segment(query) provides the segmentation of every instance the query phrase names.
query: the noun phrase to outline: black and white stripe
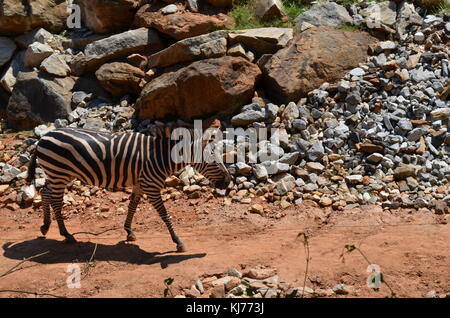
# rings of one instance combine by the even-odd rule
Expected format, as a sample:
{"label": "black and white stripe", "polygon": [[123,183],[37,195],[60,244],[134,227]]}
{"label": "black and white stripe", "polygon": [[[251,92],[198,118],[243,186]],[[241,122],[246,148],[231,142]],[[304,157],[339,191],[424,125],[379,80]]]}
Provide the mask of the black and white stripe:
{"label": "black and white stripe", "polygon": [[[177,143],[169,138],[161,137],[147,136],[140,133],[120,133],[114,134],[78,129],[65,128],[53,130],[42,137],[38,143],[30,164],[28,182],[35,178],[36,158],[46,175],[46,183],[41,192],[44,212],[44,223],[41,227],[41,231],[45,236],[48,231],[51,223],[50,206],[54,211],[61,235],[65,236],[67,241],[75,241],[74,237],[67,231],[61,213],[64,192],[68,183],[75,179],[79,179],[87,184],[114,190],[122,190],[129,187],[133,188],[126,219],[124,227],[127,232],[127,240],[132,241],[136,239],[131,228],[133,217],[139,202],[143,194],[147,195],[150,202],[155,208],[167,226],[173,240],[177,245],[177,251],[185,251],[184,245],[175,232],[170,217],[165,208],[161,196],[161,190],[165,185],[165,179],[186,166],[189,162],[175,163],[171,157],[171,149]],[[227,185],[230,179],[228,172],[222,163],[193,163],[192,166],[211,181],[215,186],[222,187]]]}

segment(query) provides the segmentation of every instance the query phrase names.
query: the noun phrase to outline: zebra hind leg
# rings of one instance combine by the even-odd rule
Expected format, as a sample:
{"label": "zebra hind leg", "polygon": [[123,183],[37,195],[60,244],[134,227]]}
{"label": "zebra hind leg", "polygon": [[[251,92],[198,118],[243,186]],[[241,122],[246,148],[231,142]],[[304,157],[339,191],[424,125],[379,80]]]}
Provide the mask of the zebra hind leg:
{"label": "zebra hind leg", "polygon": [[186,250],[185,246],[174,230],[170,215],[168,213],[161,198],[160,189],[148,192],[145,193],[149,196],[149,201],[154,207],[166,225],[170,233],[173,242],[177,244],[177,252],[185,252]]}
{"label": "zebra hind leg", "polygon": [[130,197],[130,202],[129,204],[127,217],[124,226],[124,228],[127,233],[127,241],[136,241],[136,237],[132,230],[132,224],[133,218],[142,195],[140,189],[135,188],[132,193]]}
{"label": "zebra hind leg", "polygon": [[40,228],[41,233],[45,236],[47,234],[51,224],[51,213],[50,209],[51,199],[51,191],[48,185],[47,182],[41,191],[42,200],[43,204],[43,224]]}
{"label": "zebra hind leg", "polygon": [[55,213],[56,220],[58,224],[59,230],[61,235],[65,237],[67,243],[75,243],[76,239],[68,232],[65,226],[63,218],[61,213],[63,202],[64,188],[63,188],[61,193],[53,193],[51,204],[52,207]]}

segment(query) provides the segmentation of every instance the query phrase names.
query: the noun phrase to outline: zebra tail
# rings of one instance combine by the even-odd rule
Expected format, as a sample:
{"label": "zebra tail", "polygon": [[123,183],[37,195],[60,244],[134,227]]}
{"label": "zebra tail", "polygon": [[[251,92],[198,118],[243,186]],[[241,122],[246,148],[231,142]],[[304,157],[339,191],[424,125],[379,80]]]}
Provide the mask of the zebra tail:
{"label": "zebra tail", "polygon": [[28,174],[26,180],[29,185],[35,178],[35,172],[37,164],[36,160],[37,158],[37,151],[35,150],[31,158],[28,168]]}

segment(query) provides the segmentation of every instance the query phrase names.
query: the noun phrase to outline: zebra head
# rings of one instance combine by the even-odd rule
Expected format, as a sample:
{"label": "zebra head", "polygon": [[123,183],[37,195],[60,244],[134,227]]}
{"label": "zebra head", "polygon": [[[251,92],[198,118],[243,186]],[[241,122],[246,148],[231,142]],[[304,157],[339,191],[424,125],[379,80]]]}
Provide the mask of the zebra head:
{"label": "zebra head", "polygon": [[231,180],[230,174],[224,164],[220,162],[213,162],[211,163],[205,163],[199,164],[194,166],[196,170],[210,181],[215,188],[223,189],[227,188]]}

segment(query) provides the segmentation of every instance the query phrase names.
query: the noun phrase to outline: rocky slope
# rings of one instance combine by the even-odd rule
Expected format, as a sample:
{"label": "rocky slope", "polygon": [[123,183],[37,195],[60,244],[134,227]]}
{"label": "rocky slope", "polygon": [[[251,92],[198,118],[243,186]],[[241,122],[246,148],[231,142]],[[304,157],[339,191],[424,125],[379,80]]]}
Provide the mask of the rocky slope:
{"label": "rocky slope", "polygon": [[[294,29],[273,27],[233,31],[234,23],[227,13],[231,4],[227,1],[190,1],[170,3],[138,0],[94,1],[75,1],[81,8],[83,27],[73,29],[65,28],[67,1],[40,1],[32,2],[32,10],[11,0],[4,0],[0,16],[0,114],[3,118],[3,130],[33,130],[34,136],[22,134],[23,143],[11,148],[9,143],[2,145],[0,183],[1,203],[40,204],[35,186],[24,186],[26,165],[37,139],[53,127],[78,127],[110,131],[135,130],[150,134],[162,127],[184,125],[196,118],[218,116],[224,127],[278,128],[280,144],[260,143],[263,152],[280,154],[280,159],[228,165],[234,179],[228,194],[217,190],[215,195],[225,195],[224,204],[235,202],[251,203],[253,197],[260,196],[283,207],[307,200],[338,209],[350,204],[382,204],[385,208],[408,207],[431,207],[438,213],[449,213],[450,153],[449,56],[450,14],[432,15],[422,6],[404,1],[367,2],[344,6],[334,2],[316,4],[296,18]],[[168,181],[172,188],[165,198],[178,198],[181,189],[194,198],[207,189],[205,180],[188,168]],[[265,10],[258,7],[258,16],[284,14],[272,6],[281,6],[275,1]],[[38,189],[44,176],[38,171]],[[236,155],[237,149],[228,149],[230,157]],[[258,206],[250,206],[250,211],[258,213]]]}

